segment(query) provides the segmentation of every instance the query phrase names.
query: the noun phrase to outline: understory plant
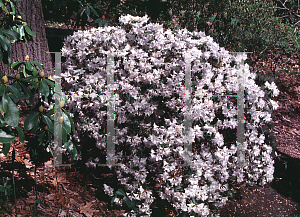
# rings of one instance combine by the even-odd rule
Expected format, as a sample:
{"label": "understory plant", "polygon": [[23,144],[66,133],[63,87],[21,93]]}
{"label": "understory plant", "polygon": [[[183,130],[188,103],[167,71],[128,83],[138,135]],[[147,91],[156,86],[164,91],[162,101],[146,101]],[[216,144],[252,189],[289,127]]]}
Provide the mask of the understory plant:
{"label": "understory plant", "polygon": [[[152,212],[151,206],[157,197],[167,200],[179,213],[185,213],[191,216],[218,216],[217,210],[225,204],[231,194],[231,182],[263,185],[273,180],[274,162],[271,156],[272,147],[265,143],[265,135],[257,130],[262,124],[271,121],[271,111],[279,106],[271,98],[280,94],[274,82],[267,82],[261,87],[255,83],[256,74],[250,71],[247,63],[243,69],[245,92],[245,142],[243,146],[245,161],[243,168],[236,165],[238,160],[236,139],[237,129],[237,99],[226,95],[236,95],[239,88],[237,75],[238,69],[237,64],[245,60],[246,56],[234,56],[216,43],[202,32],[190,32],[185,29],[173,31],[163,29],[162,25],[148,22],[148,16],[136,17],[128,15],[119,17],[120,26],[116,27],[96,28],[85,31],[79,31],[65,40],[62,55],[67,58],[63,65],[62,84],[65,91],[69,93],[66,108],[74,120],[76,129],[73,137],[81,150],[86,149],[84,159],[87,167],[97,167],[97,163],[105,163],[105,152],[106,148],[107,124],[107,54],[112,53],[114,57],[115,125],[115,160],[118,165],[114,168],[120,185],[124,190],[104,183],[104,191],[113,198],[114,203],[121,206],[125,204],[132,209],[123,216],[150,216]],[[185,89],[186,57],[189,57],[191,62],[191,103],[192,125],[188,139],[192,145],[192,152],[187,151],[192,160],[188,166],[182,166],[186,157],[184,147],[186,130],[184,128],[185,113],[187,109],[185,100],[188,93]],[[85,140],[87,136],[95,141],[80,146],[80,141]]]}
{"label": "understory plant", "polygon": [[[11,43],[29,41],[36,36],[27,25],[16,5],[15,1],[0,1],[0,6],[3,12],[5,12],[5,16],[0,18],[1,22],[0,35],[0,61],[12,68],[11,69],[13,76],[8,76],[8,72],[2,71],[0,74],[1,81],[0,86],[0,143],[2,143],[2,153],[6,156],[10,152],[11,142],[15,142],[18,136],[20,142],[24,143],[25,135],[30,133],[37,137],[37,145],[43,146],[45,153],[47,149],[51,151],[52,156],[54,151],[59,151],[60,146],[54,145],[55,122],[61,123],[61,135],[64,147],[64,150],[68,150],[76,160],[77,154],[76,147],[73,146],[70,135],[72,128],[74,129],[73,121],[67,112],[61,112],[61,115],[55,113],[55,105],[54,107],[55,97],[54,88],[55,84],[51,76],[46,79],[41,63],[30,60],[27,54],[24,59],[17,62],[11,63],[10,55],[11,49]],[[0,185],[0,198],[1,214],[11,214],[11,207],[8,207],[8,199],[11,193],[10,190],[11,185],[8,184],[6,177],[2,178],[3,185]],[[12,176],[14,190],[15,208],[15,213],[17,213],[16,202],[16,196],[14,178],[14,170]],[[23,102],[29,111],[19,111],[18,105],[20,106]],[[24,128],[20,122],[20,116],[28,115],[24,121]],[[12,168],[14,169],[15,151],[13,148],[12,155]],[[32,150],[35,156],[37,155],[36,150]],[[60,102],[61,96],[56,96]],[[65,104],[66,97],[62,100]],[[36,209],[33,215],[35,215]]]}

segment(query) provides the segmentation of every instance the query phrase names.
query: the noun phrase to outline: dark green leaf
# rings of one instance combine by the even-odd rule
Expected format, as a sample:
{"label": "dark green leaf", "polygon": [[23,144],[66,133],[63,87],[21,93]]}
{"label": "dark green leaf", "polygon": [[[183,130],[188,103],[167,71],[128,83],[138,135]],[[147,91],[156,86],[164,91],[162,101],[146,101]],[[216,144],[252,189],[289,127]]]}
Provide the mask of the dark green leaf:
{"label": "dark green leaf", "polygon": [[0,96],[4,96],[3,95],[5,92],[5,86],[0,84]]}
{"label": "dark green leaf", "polygon": [[54,86],[54,81],[50,81],[52,80],[46,78],[44,81],[50,86],[51,86],[52,89],[54,89],[55,85]]}
{"label": "dark green leaf", "polygon": [[36,68],[33,69],[33,74],[34,76],[38,76],[38,72]]}
{"label": "dark green leaf", "polygon": [[54,113],[55,109],[56,108],[52,108],[52,109],[48,111],[45,115],[48,116],[50,116]]}
{"label": "dark green leaf", "polygon": [[3,95],[2,98],[2,100],[0,104],[0,110],[4,113],[6,113],[8,108],[8,97],[5,95]]}
{"label": "dark green leaf", "polygon": [[73,145],[73,159],[76,160],[78,159],[78,153],[76,148],[74,144]]}
{"label": "dark green leaf", "polygon": [[133,207],[130,199],[128,198],[126,198],[126,203],[127,207],[131,210]]}
{"label": "dark green leaf", "polygon": [[13,85],[12,86],[16,88],[17,90],[21,92],[22,90],[22,89],[19,83],[15,82],[11,84]]}
{"label": "dark green leaf", "polygon": [[11,92],[12,93],[18,97],[22,102],[23,100],[23,99],[20,91],[15,87],[11,85],[6,86],[8,87],[8,88]]}
{"label": "dark green leaf", "polygon": [[67,133],[65,129],[66,128],[62,128],[62,140],[63,144],[67,142]]}
{"label": "dark green leaf", "polygon": [[29,60],[27,63],[26,61],[26,69],[30,71],[33,71],[34,69],[34,68],[30,62]]}
{"label": "dark green leaf", "polygon": [[4,12],[8,14],[9,14],[9,12],[6,7],[3,3],[2,1],[0,2],[4,5],[0,7],[2,7],[2,10],[6,11]]}
{"label": "dark green leaf", "polygon": [[54,127],[53,123],[49,117],[45,115],[43,115],[42,120],[45,124],[47,124],[49,130],[53,135],[54,133]]}
{"label": "dark green leaf", "polygon": [[65,113],[67,116],[71,124],[72,130],[73,131],[75,131],[75,126],[72,118],[69,113],[65,112]]}
{"label": "dark green leaf", "polygon": [[37,113],[33,113],[35,114],[31,114],[25,119],[24,124],[24,128],[26,131],[30,131],[38,122],[38,120],[39,114]]}
{"label": "dark green leaf", "polygon": [[28,34],[34,37],[36,37],[35,33],[31,31],[29,27],[28,26],[24,26],[25,29]]}
{"label": "dark green leaf", "polygon": [[16,70],[23,64],[25,63],[22,61],[18,62],[15,62],[11,64],[11,68],[15,69]]}
{"label": "dark green leaf", "polygon": [[102,18],[99,18],[95,20],[94,23],[98,23],[102,21]]}
{"label": "dark green leaf", "polygon": [[116,194],[121,196],[125,196],[125,192],[121,189],[117,189],[119,190],[116,192]]}
{"label": "dark green leaf", "polygon": [[3,59],[3,55],[4,57],[2,50],[0,48],[0,61],[4,60]]}
{"label": "dark green leaf", "polygon": [[9,143],[15,140],[15,136],[11,135],[8,134],[0,129],[0,143],[6,144],[4,143]]}
{"label": "dark green leaf", "polygon": [[0,35],[0,42],[4,50],[7,51],[11,50],[11,46],[10,42],[7,38],[2,35]]}
{"label": "dark green leaf", "polygon": [[14,40],[18,40],[19,38],[19,34],[16,32],[12,30],[6,29],[0,29],[0,33],[3,34],[4,34],[10,38],[10,39]]}
{"label": "dark green leaf", "polygon": [[8,109],[4,116],[4,120],[5,120],[7,124],[13,127],[17,127],[19,122],[20,117],[19,110],[16,104],[12,101],[10,97],[8,97]]}
{"label": "dark green leaf", "polygon": [[16,128],[18,132],[19,141],[22,143],[24,143],[25,136],[22,129],[18,126]]}
{"label": "dark green leaf", "polygon": [[99,17],[99,16],[95,9],[91,6],[90,7],[90,8],[97,17]]}
{"label": "dark green leaf", "polygon": [[2,128],[6,127],[7,123],[5,122],[3,117],[1,113],[0,118],[0,127]]}
{"label": "dark green leaf", "polygon": [[40,83],[40,91],[43,96],[48,97],[49,93],[49,88],[47,84],[46,84],[44,80],[41,80]]}
{"label": "dark green leaf", "polygon": [[90,16],[90,8],[91,7],[87,6],[85,11],[86,11],[87,16]]}
{"label": "dark green leaf", "polygon": [[20,39],[24,38],[22,37],[25,36],[24,29],[23,25],[18,25],[19,29]]}
{"label": "dark green leaf", "polygon": [[63,128],[65,128],[65,129],[68,134],[71,133],[71,124],[69,119],[67,115],[63,112],[62,111],[62,115],[64,119],[63,125],[62,123]]}
{"label": "dark green leaf", "polygon": [[40,63],[35,61],[32,61],[30,62],[40,67],[43,67],[43,64]]}
{"label": "dark green leaf", "polygon": [[111,203],[113,203],[116,197],[116,194],[111,201]]}
{"label": "dark green leaf", "polygon": [[40,145],[44,142],[45,132],[44,132],[40,134],[38,140],[39,141],[41,142],[39,143]]}
{"label": "dark green leaf", "polygon": [[22,87],[26,96],[25,97],[27,100],[29,97],[33,97],[32,93],[31,93],[27,87],[22,83],[19,84],[22,86]]}
{"label": "dark green leaf", "polygon": [[39,118],[37,123],[33,128],[31,132],[31,133],[36,134],[36,133],[38,129],[40,124],[40,121]]}
{"label": "dark green leaf", "polygon": [[83,8],[79,10],[78,15],[79,13],[81,18],[85,10],[85,8]]}
{"label": "dark green leaf", "polygon": [[29,76],[26,72],[26,65],[24,65],[23,68],[23,72],[24,78],[27,78]]}
{"label": "dark green leaf", "polygon": [[13,11],[9,13],[12,15],[15,15],[16,14],[15,10],[15,6],[14,6],[13,2],[10,1],[10,5],[12,10]]}
{"label": "dark green leaf", "polygon": [[3,143],[3,147],[2,151],[5,156],[7,156],[8,151],[9,153],[10,147],[10,143]]}

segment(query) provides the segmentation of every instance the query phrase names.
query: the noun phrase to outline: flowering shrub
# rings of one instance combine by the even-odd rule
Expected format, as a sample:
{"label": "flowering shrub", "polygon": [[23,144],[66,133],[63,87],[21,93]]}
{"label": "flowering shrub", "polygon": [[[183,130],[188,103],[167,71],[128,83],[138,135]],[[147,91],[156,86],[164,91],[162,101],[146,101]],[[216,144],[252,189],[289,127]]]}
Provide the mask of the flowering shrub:
{"label": "flowering shrub", "polygon": [[[245,133],[246,141],[244,145],[245,166],[241,168],[237,167],[237,150],[235,138],[237,120],[236,99],[225,95],[236,95],[238,88],[236,63],[242,60],[230,54],[202,32],[189,32],[185,29],[173,32],[169,30],[164,31],[161,25],[148,23],[148,17],[133,17],[129,15],[120,17],[120,27],[110,27],[79,31],[66,39],[62,52],[66,58],[62,75],[62,86],[69,92],[67,109],[73,118],[77,129],[72,137],[79,143],[81,139],[80,131],[94,138],[96,147],[92,144],[84,144],[87,149],[92,148],[93,152],[86,165],[90,167],[96,167],[100,155],[96,148],[106,150],[106,123],[107,99],[105,95],[106,79],[107,53],[112,52],[115,58],[115,115],[116,147],[116,171],[117,177],[124,189],[116,191],[115,186],[104,185],[105,192],[113,198],[114,203],[121,205],[125,203],[132,208],[131,215],[143,214],[151,215],[151,205],[157,196],[167,200],[179,211],[195,215],[206,216],[216,214],[216,210],[224,205],[228,199],[230,189],[228,183],[230,179],[239,182],[263,185],[273,180],[274,162],[270,155],[272,147],[264,143],[266,137],[257,131],[260,124],[270,121],[271,111],[279,105],[270,98],[279,94],[274,82],[266,84],[262,90],[255,82],[255,73],[250,72],[247,63],[244,70],[245,84]],[[183,130],[185,106],[185,59],[184,55],[187,49],[191,56],[192,92],[192,115],[191,139],[193,147],[192,164],[182,168],[184,156],[184,137]],[[223,95],[220,97],[212,97],[212,95]],[[269,100],[265,101],[265,94]]]}

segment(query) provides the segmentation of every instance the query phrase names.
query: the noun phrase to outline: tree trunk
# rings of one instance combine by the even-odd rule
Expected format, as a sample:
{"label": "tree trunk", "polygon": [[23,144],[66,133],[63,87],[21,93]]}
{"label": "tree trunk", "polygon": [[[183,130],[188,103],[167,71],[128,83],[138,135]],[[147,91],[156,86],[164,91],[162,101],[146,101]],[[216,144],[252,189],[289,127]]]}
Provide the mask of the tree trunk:
{"label": "tree trunk", "polygon": [[[26,55],[28,55],[31,61],[35,61],[39,62],[43,64],[43,68],[37,67],[38,72],[43,70],[45,74],[45,78],[51,75],[54,76],[54,71],[51,59],[51,54],[45,52],[49,52],[48,43],[46,37],[46,35],[44,23],[44,19],[41,0],[22,0],[21,2],[17,1],[16,4],[22,14],[22,18],[26,21],[28,26],[36,35],[36,37],[33,37],[33,41],[27,42],[26,41],[18,42],[12,44],[11,55],[11,63],[18,61],[24,61]],[[10,76],[14,76],[16,73],[14,72],[7,66],[1,61],[0,64],[0,71],[5,73]]]}

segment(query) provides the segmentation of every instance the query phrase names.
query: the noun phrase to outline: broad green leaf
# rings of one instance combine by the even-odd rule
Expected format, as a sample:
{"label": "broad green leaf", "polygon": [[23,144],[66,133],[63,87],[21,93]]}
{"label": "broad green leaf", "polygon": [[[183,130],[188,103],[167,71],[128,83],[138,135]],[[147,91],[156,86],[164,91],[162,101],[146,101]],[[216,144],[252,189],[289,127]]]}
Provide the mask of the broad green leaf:
{"label": "broad green leaf", "polygon": [[18,132],[19,141],[22,143],[24,143],[25,136],[22,129],[21,128],[17,126],[16,128]]}
{"label": "broad green leaf", "polygon": [[13,11],[9,13],[12,15],[15,15],[16,14],[15,10],[15,6],[14,6],[13,2],[10,1],[10,5],[12,10]]}
{"label": "broad green leaf", "polygon": [[23,64],[25,63],[22,61],[18,62],[15,62],[11,64],[11,68],[15,69],[16,70]]}
{"label": "broad green leaf", "polygon": [[128,198],[126,198],[126,204],[127,206],[131,211],[132,207],[131,200]]}
{"label": "broad green leaf", "polygon": [[117,196],[115,195],[111,201],[111,205],[112,204]]}
{"label": "broad green leaf", "polygon": [[78,153],[76,148],[74,144],[72,142],[73,146],[73,159],[76,160],[78,159]]}
{"label": "broad green leaf", "polygon": [[33,71],[34,69],[34,68],[30,62],[29,60],[27,63],[26,61],[26,69],[30,71]]}
{"label": "broad green leaf", "polygon": [[7,152],[8,153],[10,149],[10,145],[12,144],[9,143],[3,143],[3,147],[2,151],[5,156],[7,156]]}
{"label": "broad green leaf", "polygon": [[14,87],[20,92],[22,91],[22,89],[19,83],[15,82],[11,85]]}
{"label": "broad green leaf", "polygon": [[33,128],[31,132],[34,134],[36,134],[40,124],[40,121],[39,118],[37,123]]}
{"label": "broad green leaf", "polygon": [[90,8],[91,7],[87,6],[85,11],[86,11],[87,16],[90,16]]}
{"label": "broad green leaf", "polygon": [[[8,52],[7,50],[4,54],[5,59],[3,61],[9,68],[11,65],[10,50]],[[12,45],[10,44],[9,44],[10,46]],[[10,47],[9,49],[11,49]]]}
{"label": "broad green leaf", "polygon": [[98,23],[102,21],[102,18],[99,18],[95,20],[94,23]]}
{"label": "broad green leaf", "polygon": [[38,83],[34,82],[34,81],[27,78],[26,82],[30,83],[32,85],[31,89],[36,88],[34,89],[38,88]]}
{"label": "broad green leaf", "polygon": [[23,68],[23,72],[24,78],[30,77],[29,76],[26,72],[26,65],[24,65]]}
{"label": "broad green leaf", "polygon": [[27,25],[23,27],[25,28],[25,29],[28,34],[34,37],[36,37],[35,33],[31,31],[29,27]]}
{"label": "broad green leaf", "polygon": [[3,59],[3,53],[1,49],[0,50],[0,61],[4,60]]}
{"label": "broad green leaf", "polygon": [[24,35],[25,37],[24,29],[23,25],[18,25],[19,27],[19,32],[21,41]]}
{"label": "broad green leaf", "polygon": [[54,133],[54,127],[53,123],[49,117],[45,115],[42,116],[42,121],[46,124],[47,124],[49,130],[53,135]]}
{"label": "broad green leaf", "polygon": [[4,119],[1,113],[0,115],[0,127],[2,128],[6,127],[7,124]]}
{"label": "broad green leaf", "polygon": [[0,33],[3,34],[4,34],[10,38],[10,39],[14,40],[18,40],[19,38],[19,34],[15,31],[7,29],[0,29]]}
{"label": "broad green leaf", "polygon": [[66,112],[65,114],[66,114],[71,124],[72,130],[73,131],[75,131],[75,126],[72,118],[69,113]]}
{"label": "broad green leaf", "polygon": [[126,195],[124,191],[122,189],[118,189],[118,191],[116,193],[117,195],[124,196]]}
{"label": "broad green leaf", "polygon": [[67,142],[67,133],[65,129],[66,128],[62,128],[62,142],[63,144]]}
{"label": "broad green leaf", "polygon": [[51,86],[52,89],[54,89],[55,85],[54,86],[54,81],[50,81],[52,80],[46,78],[44,81],[50,86]]}
{"label": "broad green leaf", "polygon": [[15,136],[7,134],[6,132],[0,129],[0,143],[6,144],[4,143],[9,143],[15,140]]}
{"label": "broad green leaf", "polygon": [[39,141],[40,141],[39,145],[41,145],[43,143],[45,135],[45,132],[44,132],[40,134],[38,140]]}
{"label": "broad green leaf", "polygon": [[5,92],[5,86],[1,84],[0,85],[0,96],[4,96],[3,95]]}
{"label": "broad green leaf", "polygon": [[80,14],[80,16],[81,18],[85,10],[85,8],[81,8],[83,9],[80,9],[78,13]]}
{"label": "broad green leaf", "polygon": [[18,104],[19,100],[14,94],[10,93],[9,93],[8,97],[9,96],[12,100],[15,104]]}
{"label": "broad green leaf", "polygon": [[32,61],[30,62],[40,67],[43,67],[43,64],[40,63],[35,61]]}
{"label": "broad green leaf", "polygon": [[1,35],[0,36],[0,42],[2,46],[5,51],[9,51],[11,49],[11,45],[10,42],[5,36]]}
{"label": "broad green leaf", "polygon": [[11,85],[6,86],[8,87],[8,88],[11,92],[12,93],[18,97],[22,102],[23,100],[23,99],[20,91],[15,87]]}
{"label": "broad green leaf", "polygon": [[55,109],[56,108],[52,108],[52,109],[48,111],[45,115],[48,116],[50,116],[54,113]]}
{"label": "broad green leaf", "polygon": [[12,101],[10,97],[7,97],[8,101],[8,109],[4,116],[4,119],[7,124],[13,127],[17,127],[19,122],[20,117],[19,110],[16,104]]}
{"label": "broad green leaf", "polygon": [[0,2],[4,5],[0,7],[2,7],[2,10],[6,11],[4,12],[8,14],[9,14],[9,12],[6,7],[3,3],[2,1]]}
{"label": "broad green leaf", "polygon": [[74,146],[72,142],[70,140],[68,141],[64,144],[64,148],[66,148],[70,154],[71,153],[73,152],[73,146]]}
{"label": "broad green leaf", "polygon": [[25,94],[25,98],[27,99],[32,96],[33,97],[32,93],[31,93],[27,87],[22,83],[19,84],[21,85],[23,89]]}
{"label": "broad green leaf", "polygon": [[62,111],[62,115],[64,119],[63,125],[62,123],[63,129],[64,127],[67,133],[71,133],[71,124],[69,119],[67,115],[63,112]]}
{"label": "broad green leaf", "polygon": [[4,113],[6,113],[8,108],[8,97],[5,95],[3,95],[2,98],[2,100],[0,104],[0,110]]}
{"label": "broad green leaf", "polygon": [[34,76],[38,76],[38,72],[36,68],[33,69],[33,74]]}
{"label": "broad green leaf", "polygon": [[91,6],[90,7],[90,8],[97,17],[99,17],[99,16],[95,9]]}
{"label": "broad green leaf", "polygon": [[30,131],[38,122],[38,120],[39,114],[37,113],[33,113],[35,114],[31,114],[25,119],[24,124],[24,128],[26,131]]}
{"label": "broad green leaf", "polygon": [[44,80],[41,80],[40,83],[40,91],[42,95],[48,97],[49,93],[49,88],[47,84],[46,84]]}

